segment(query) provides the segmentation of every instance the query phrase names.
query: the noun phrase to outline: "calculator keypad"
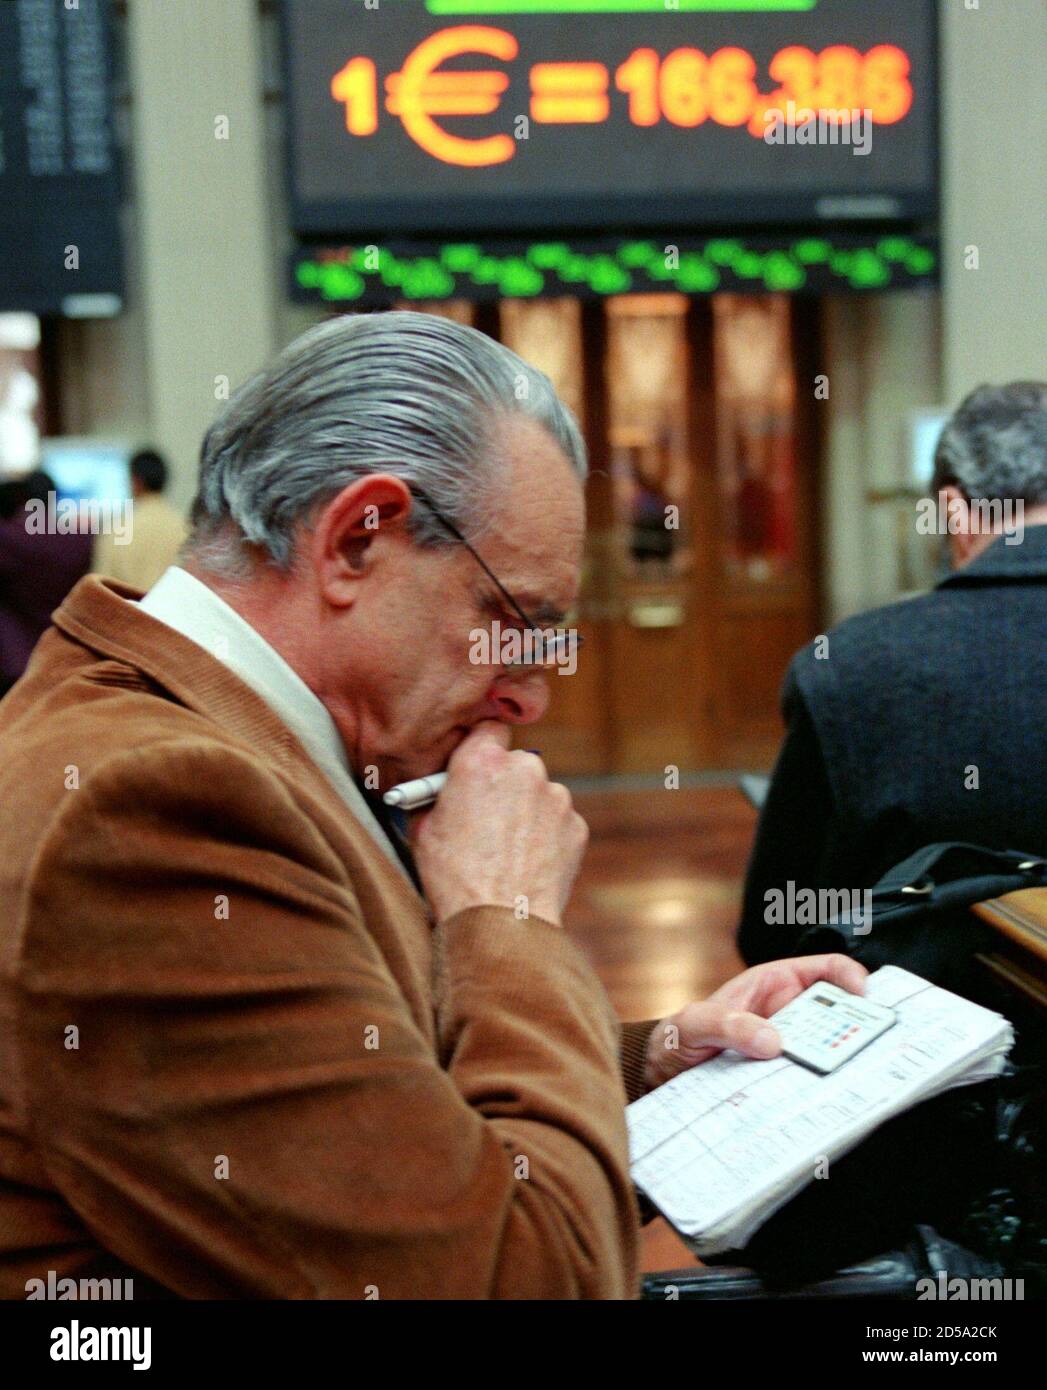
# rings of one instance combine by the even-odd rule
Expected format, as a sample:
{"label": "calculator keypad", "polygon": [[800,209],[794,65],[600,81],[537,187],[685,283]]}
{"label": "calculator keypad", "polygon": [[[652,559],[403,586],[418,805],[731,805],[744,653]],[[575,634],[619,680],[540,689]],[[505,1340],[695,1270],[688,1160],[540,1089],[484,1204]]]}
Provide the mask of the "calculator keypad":
{"label": "calculator keypad", "polygon": [[784,1054],[820,1072],[833,1070],[884,1031],[894,1020],[891,1011],[868,1003],[833,986],[815,985],[775,1015],[772,1022],[782,1038]]}

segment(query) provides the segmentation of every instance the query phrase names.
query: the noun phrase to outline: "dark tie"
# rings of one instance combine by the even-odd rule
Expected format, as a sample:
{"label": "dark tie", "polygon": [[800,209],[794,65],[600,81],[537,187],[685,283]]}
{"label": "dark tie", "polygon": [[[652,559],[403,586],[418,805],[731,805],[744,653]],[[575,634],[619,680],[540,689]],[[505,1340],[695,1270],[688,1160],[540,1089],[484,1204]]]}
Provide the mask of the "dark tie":
{"label": "dark tie", "polygon": [[357,785],[419,893],[424,897],[424,890],[411,852],[407,834],[407,815],[399,809],[386,806],[380,795],[375,795],[362,786],[358,780]]}

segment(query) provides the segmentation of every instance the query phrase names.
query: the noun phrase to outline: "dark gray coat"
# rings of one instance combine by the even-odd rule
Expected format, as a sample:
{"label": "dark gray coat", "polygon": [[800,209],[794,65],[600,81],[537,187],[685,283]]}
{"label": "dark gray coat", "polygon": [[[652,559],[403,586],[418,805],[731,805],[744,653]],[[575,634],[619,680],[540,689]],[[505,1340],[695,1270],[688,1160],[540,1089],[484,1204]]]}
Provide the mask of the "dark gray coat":
{"label": "dark gray coat", "polygon": [[765,923],[766,891],[792,881],[797,887],[859,889],[871,886],[886,870],[923,845],[953,839],[1047,855],[1047,525],[1028,527],[1020,545],[997,539],[981,556],[924,595],[850,618],[829,633],[827,656],[819,660],[814,642],[796,655],[786,676],[782,699],[787,732],[761,818],[747,876],[739,945],[748,963],[786,956],[801,931]]}

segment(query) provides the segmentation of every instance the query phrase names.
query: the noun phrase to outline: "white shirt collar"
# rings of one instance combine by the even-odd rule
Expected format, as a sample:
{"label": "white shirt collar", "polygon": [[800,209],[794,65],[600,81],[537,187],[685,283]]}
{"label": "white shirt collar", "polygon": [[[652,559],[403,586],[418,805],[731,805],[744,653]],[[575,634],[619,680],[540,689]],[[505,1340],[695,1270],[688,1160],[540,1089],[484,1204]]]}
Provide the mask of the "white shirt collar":
{"label": "white shirt collar", "polygon": [[367,828],[378,845],[407,878],[403,864],[355,782],[341,738],[327,708],[288,663],[244,618],[207,586],[178,566],[169,567],[138,604],[142,611],[175,630],[209,652],[259,695],[295,734],[319,769],[327,776],[354,816]]}

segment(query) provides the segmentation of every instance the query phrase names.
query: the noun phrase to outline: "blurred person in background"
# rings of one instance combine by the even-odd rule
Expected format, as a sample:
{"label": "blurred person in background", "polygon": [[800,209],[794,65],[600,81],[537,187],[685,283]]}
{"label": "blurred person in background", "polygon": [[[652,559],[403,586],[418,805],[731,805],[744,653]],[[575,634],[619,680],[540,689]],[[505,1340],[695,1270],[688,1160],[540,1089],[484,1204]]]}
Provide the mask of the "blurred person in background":
{"label": "blurred person in background", "polygon": [[75,584],[90,568],[92,538],[89,534],[36,532],[28,528],[26,504],[35,501],[45,503],[56,484],[40,469],[23,478],[6,480],[0,487],[0,698],[5,694],[25,670],[34,646],[50,623],[50,617]]}
{"label": "blurred person in background", "polygon": [[1043,746],[1043,692],[1047,683],[1047,382],[1016,382],[973,390],[948,420],[937,446],[931,494],[949,525],[942,537],[951,570],[931,592],[851,617],[795,655],[785,679],[782,700],[787,731],[761,816],[746,881],[738,948],[749,965],[790,953],[806,927],[768,923],[765,914],[770,889],[868,889],[893,866],[928,844],[958,841],[1047,855],[1047,761]]}
{"label": "blurred person in background", "polygon": [[133,503],[131,536],[129,543],[118,543],[110,533],[97,536],[92,568],[96,572],[115,579],[137,589],[148,590],[174,561],[186,538],[187,530],[184,519],[163,496],[168,476],[167,463],[153,450],[142,450],[131,459],[130,468]]}

